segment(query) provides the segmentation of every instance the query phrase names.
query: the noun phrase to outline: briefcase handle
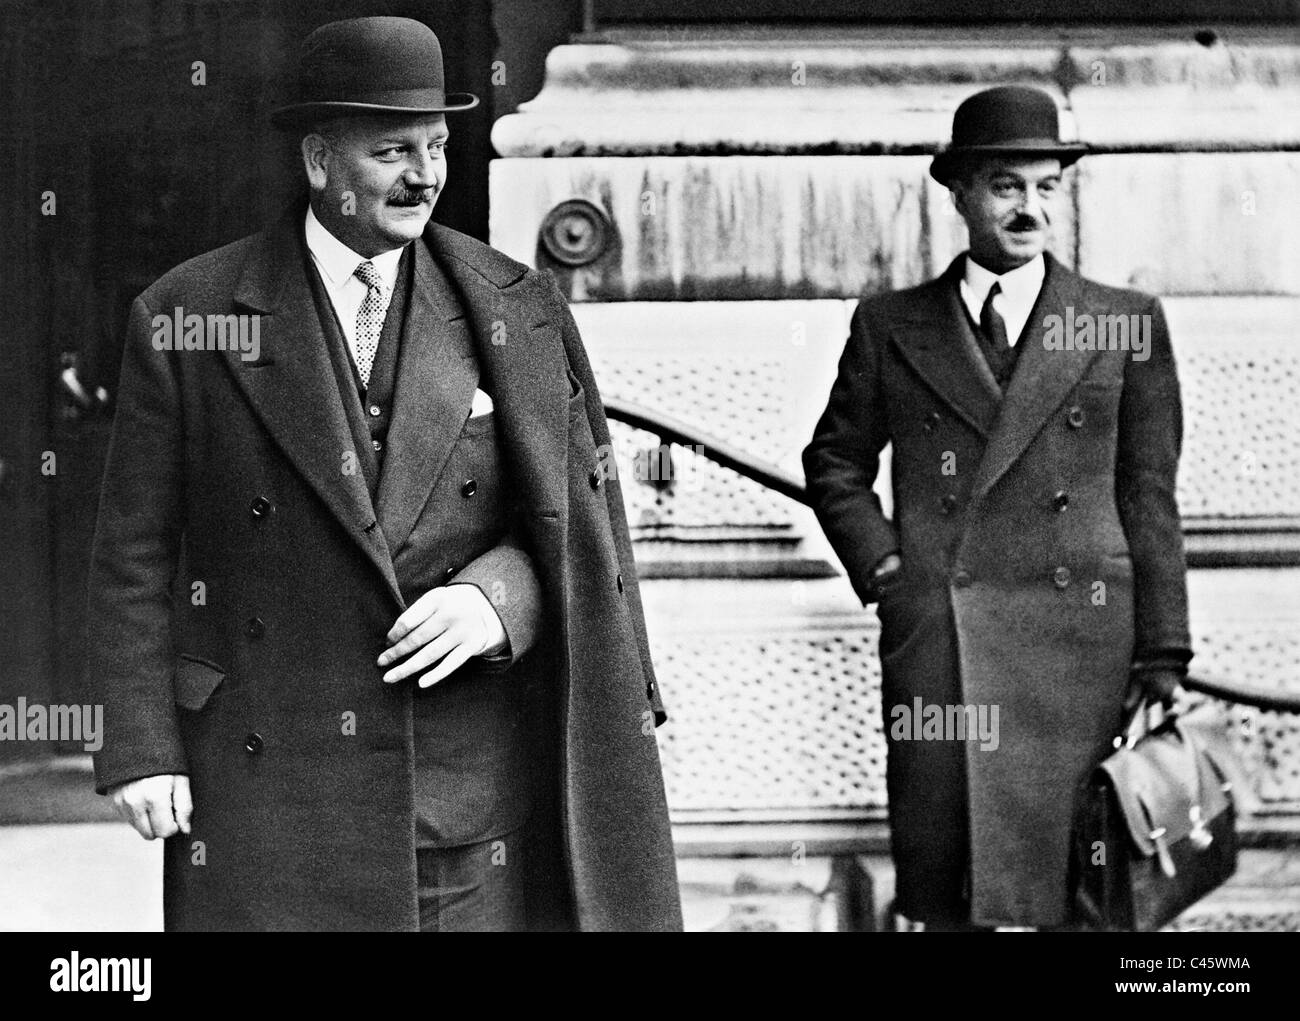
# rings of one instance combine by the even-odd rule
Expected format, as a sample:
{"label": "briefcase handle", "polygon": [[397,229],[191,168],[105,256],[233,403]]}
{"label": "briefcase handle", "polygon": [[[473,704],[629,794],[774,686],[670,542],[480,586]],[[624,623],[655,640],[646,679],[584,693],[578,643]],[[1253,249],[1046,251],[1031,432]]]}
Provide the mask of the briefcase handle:
{"label": "briefcase handle", "polygon": [[[1141,696],[1125,704],[1119,732],[1112,742],[1113,749],[1133,749],[1139,741],[1177,718],[1178,712],[1158,702],[1153,702]],[[1160,714],[1160,722],[1153,726],[1149,723],[1152,710],[1158,710]]]}

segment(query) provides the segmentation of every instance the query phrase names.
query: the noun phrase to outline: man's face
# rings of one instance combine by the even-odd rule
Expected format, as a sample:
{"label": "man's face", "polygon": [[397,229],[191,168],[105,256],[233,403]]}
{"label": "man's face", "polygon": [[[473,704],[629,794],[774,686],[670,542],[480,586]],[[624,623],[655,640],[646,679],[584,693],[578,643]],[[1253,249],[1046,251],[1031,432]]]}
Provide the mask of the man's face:
{"label": "man's face", "polygon": [[346,117],[330,124],[323,133],[312,133],[303,139],[302,152],[312,192],[312,204],[318,218],[338,239],[366,258],[404,246],[421,235],[447,178],[445,147],[449,134],[443,114],[409,116]]}
{"label": "man's face", "polygon": [[1055,158],[992,157],[978,160],[961,177],[950,182],[956,207],[966,222],[970,238],[970,255],[981,265],[999,275],[1025,264],[1043,252],[1050,238],[1054,218],[1062,195],[1060,161]]}

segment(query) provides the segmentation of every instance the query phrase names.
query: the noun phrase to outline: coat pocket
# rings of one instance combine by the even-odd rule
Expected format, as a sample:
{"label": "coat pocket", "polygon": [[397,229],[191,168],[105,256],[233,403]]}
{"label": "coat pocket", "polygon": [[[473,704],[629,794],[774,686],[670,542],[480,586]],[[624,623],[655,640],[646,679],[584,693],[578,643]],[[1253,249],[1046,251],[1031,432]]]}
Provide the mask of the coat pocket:
{"label": "coat pocket", "polygon": [[495,433],[495,411],[489,411],[479,415],[473,415],[467,419],[462,431],[463,438]]}
{"label": "coat pocket", "polygon": [[174,699],[178,706],[191,711],[197,711],[203,708],[225,678],[225,672],[220,668],[206,661],[182,653],[178,658],[173,676]]}
{"label": "coat pocket", "polygon": [[570,417],[586,410],[585,390],[580,382],[570,369],[566,368],[566,375],[569,386],[568,405]]}

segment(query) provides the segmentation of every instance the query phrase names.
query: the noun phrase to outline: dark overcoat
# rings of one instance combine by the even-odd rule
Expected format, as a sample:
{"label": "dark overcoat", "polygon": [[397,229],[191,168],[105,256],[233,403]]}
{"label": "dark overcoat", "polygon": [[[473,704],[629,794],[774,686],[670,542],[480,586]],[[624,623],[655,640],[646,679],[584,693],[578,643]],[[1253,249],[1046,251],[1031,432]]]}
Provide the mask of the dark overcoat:
{"label": "dark overcoat", "polygon": [[[875,598],[869,574],[882,557],[897,550],[903,562],[900,584],[878,603],[890,821],[901,914],[921,920],[952,917],[953,905],[968,900],[976,924],[1054,925],[1067,919],[1069,839],[1077,788],[1115,735],[1134,661],[1188,648],[1184,551],[1174,490],[1181,440],[1181,409],[1173,355],[1160,303],[1152,297],[1087,281],[1048,257],[1045,281],[1018,346],[1018,361],[1005,397],[990,372],[959,299],[960,257],[942,277],[915,288],[865,299],[858,305],[828,406],[803,457],[810,495],[824,530],[863,603]],[[927,734],[911,721],[918,706],[986,707],[998,709],[996,742],[960,738],[954,726]],[[1148,351],[1086,349],[1085,317],[1137,316],[1126,325],[1148,328]],[[887,519],[872,488],[885,444],[892,444],[893,520]],[[1071,338],[1052,333],[1053,315]]]}
{"label": "dark overcoat", "polygon": [[[195,799],[193,834],[167,840],[164,893],[168,928],[309,929],[415,929],[417,912],[413,787],[413,704],[417,698],[441,698],[435,710],[475,719],[476,700],[508,698],[513,675],[470,664],[422,696],[411,679],[387,686],[375,664],[393,622],[419,591],[398,581],[449,576],[479,554],[488,528],[462,490],[481,440],[469,412],[477,371],[490,381],[502,476],[479,477],[480,486],[509,486],[517,540],[528,550],[541,592],[541,631],[526,658],[539,694],[518,712],[536,732],[538,801],[524,849],[534,925],[592,930],[679,929],[680,904],[654,727],[663,720],[618,482],[602,470],[609,438],[603,407],[572,316],[552,280],[463,235],[432,224],[420,242],[456,292],[470,338],[478,366],[436,371],[431,345],[404,341],[378,507],[367,490],[312,296],[297,209],[272,229],[184,263],[146,290],[133,305],[92,564],[88,680],[105,713],[105,740],[95,762],[98,789],[161,772],[189,774]],[[158,350],[152,320],[178,308],[186,314],[259,315],[260,347],[255,360],[235,351]],[[431,282],[416,273],[413,302]]]}

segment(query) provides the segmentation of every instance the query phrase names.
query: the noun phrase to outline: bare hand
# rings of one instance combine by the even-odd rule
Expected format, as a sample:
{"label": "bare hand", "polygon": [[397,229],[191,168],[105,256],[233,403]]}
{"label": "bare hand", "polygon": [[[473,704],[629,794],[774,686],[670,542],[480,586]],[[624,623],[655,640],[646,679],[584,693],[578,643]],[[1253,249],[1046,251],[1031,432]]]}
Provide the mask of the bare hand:
{"label": "bare hand", "polygon": [[170,837],[179,832],[190,834],[193,807],[188,776],[180,774],[161,774],[127,782],[110,789],[110,795],[119,813],[147,840]]}
{"label": "bare hand", "polygon": [[397,620],[387,636],[390,647],[378,658],[378,666],[385,667],[410,654],[407,660],[384,674],[383,681],[393,683],[436,664],[419,678],[419,687],[427,688],[448,676],[472,657],[480,654],[488,647],[490,636],[484,622],[484,606],[490,613],[496,614],[481,591],[472,584],[456,584],[431,590],[410,606]]}

